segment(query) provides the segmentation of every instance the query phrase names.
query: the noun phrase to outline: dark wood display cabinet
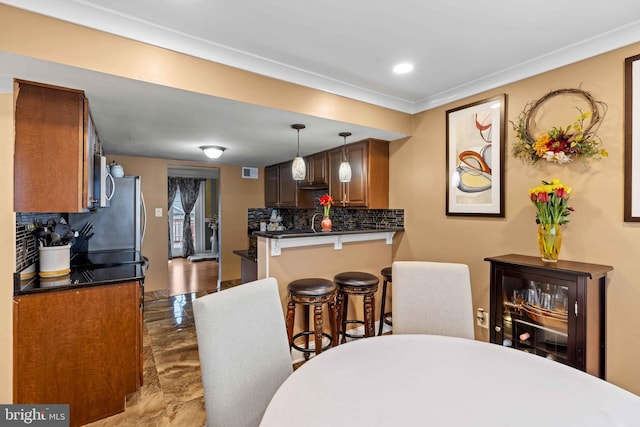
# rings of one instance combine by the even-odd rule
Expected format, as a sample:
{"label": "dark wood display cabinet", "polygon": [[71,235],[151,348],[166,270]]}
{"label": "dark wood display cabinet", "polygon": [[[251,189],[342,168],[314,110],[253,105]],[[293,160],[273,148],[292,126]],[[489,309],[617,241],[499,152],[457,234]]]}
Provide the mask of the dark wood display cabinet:
{"label": "dark wood display cabinet", "polygon": [[605,287],[606,273],[614,269],[610,266],[560,260],[556,263],[544,263],[539,257],[512,254],[485,258],[490,264],[490,342],[546,357],[605,379]]}

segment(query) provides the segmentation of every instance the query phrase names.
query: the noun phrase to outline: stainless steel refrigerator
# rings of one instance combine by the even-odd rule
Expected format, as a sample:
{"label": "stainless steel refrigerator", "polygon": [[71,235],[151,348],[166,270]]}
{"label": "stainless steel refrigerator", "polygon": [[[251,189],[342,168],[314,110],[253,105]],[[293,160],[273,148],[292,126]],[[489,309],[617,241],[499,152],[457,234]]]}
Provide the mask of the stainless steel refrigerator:
{"label": "stainless steel refrigerator", "polygon": [[78,214],[70,214],[69,222],[74,230],[87,230],[88,226],[93,234],[88,241],[88,252],[111,250],[131,250],[140,251],[144,237],[146,218],[146,210],[144,204],[144,200],[141,190],[141,181],[139,176],[125,176],[120,178],[114,178],[115,191],[109,202],[109,207],[101,208],[93,212]]}

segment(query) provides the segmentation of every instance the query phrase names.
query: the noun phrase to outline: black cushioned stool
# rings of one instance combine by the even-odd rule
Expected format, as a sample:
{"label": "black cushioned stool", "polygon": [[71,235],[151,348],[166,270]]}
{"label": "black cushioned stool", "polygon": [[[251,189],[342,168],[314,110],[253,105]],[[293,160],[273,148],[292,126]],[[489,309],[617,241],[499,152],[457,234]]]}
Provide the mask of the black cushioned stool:
{"label": "black cushioned stool", "polygon": [[[309,360],[310,352],[318,354],[327,348],[337,344],[338,336],[336,321],[335,303],[337,291],[337,286],[331,280],[320,278],[306,278],[293,281],[288,284],[288,307],[286,321],[287,332],[290,347],[303,352],[305,360]],[[296,303],[304,306],[304,327],[309,329],[310,307],[314,306],[313,330],[307,329],[293,336]],[[322,304],[327,304],[331,331],[331,335],[323,332]],[[315,346],[312,350],[309,345],[309,335],[314,335]],[[299,337],[304,337],[304,348],[294,343]],[[329,338],[330,342],[324,349],[322,344],[324,336]]]}
{"label": "black cushioned stool", "polygon": [[381,270],[381,275],[383,276],[382,299],[381,304],[379,326],[378,335],[382,335],[383,327],[385,323],[392,326],[392,319],[391,321],[392,312],[385,312],[385,308],[387,288],[387,284],[392,282],[392,267],[386,267]]}
{"label": "black cushioned stool", "polygon": [[[377,290],[379,281],[378,277],[372,274],[364,272],[345,272],[337,274],[334,278],[334,282],[338,287],[338,293],[336,303],[338,333],[342,335],[342,343],[346,343],[346,337],[355,338],[359,338],[375,336],[374,306],[375,300],[374,294]],[[347,319],[349,295],[363,295],[364,320],[351,320]],[[356,323],[364,325],[364,335],[352,335],[347,333],[346,326],[350,323]]]}

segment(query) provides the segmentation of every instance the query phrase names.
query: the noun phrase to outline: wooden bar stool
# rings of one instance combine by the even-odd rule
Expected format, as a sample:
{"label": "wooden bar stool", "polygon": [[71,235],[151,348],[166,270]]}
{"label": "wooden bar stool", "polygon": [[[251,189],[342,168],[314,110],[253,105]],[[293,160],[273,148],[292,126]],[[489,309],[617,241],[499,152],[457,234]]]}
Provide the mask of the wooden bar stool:
{"label": "wooden bar stool", "polygon": [[[288,307],[286,321],[287,332],[290,347],[302,352],[307,361],[311,352],[319,354],[324,350],[338,344],[338,333],[336,323],[336,316],[335,303],[337,291],[337,286],[331,280],[320,278],[306,278],[293,281],[288,284]],[[304,306],[304,330],[293,336],[296,303]],[[331,334],[324,333],[323,326],[322,305],[327,303],[330,322]],[[313,330],[309,330],[310,312],[310,306],[314,306]],[[299,337],[304,337],[304,347],[299,346],[295,342]],[[309,335],[314,335],[314,348],[310,348],[309,341]],[[323,337],[329,338],[329,343],[323,349]]]}
{"label": "wooden bar stool", "polygon": [[378,335],[382,335],[383,328],[384,324],[392,325],[392,319],[391,321],[392,312],[385,312],[385,308],[387,288],[387,284],[392,282],[392,267],[386,267],[381,270],[381,275],[383,276],[382,299],[381,304],[379,326]]}
{"label": "wooden bar stool", "polygon": [[[338,333],[342,335],[342,343],[345,343],[347,337],[354,338],[359,338],[375,336],[374,306],[375,300],[375,293],[377,290],[379,281],[378,277],[372,274],[364,272],[344,272],[338,274],[334,277],[334,281],[338,288],[336,305]],[[359,320],[347,319],[349,295],[363,295],[363,301],[364,320]],[[364,335],[354,335],[347,333],[346,326],[351,323],[355,323],[364,325]]]}

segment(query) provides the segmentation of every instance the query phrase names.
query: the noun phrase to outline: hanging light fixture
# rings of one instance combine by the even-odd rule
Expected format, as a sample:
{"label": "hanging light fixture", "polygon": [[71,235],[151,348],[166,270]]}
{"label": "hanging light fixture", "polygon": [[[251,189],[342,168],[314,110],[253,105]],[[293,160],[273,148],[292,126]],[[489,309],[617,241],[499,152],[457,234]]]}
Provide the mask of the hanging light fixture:
{"label": "hanging light fixture", "polygon": [[[346,158],[346,154],[343,146],[343,153],[342,151],[343,160],[340,165],[338,175],[339,173],[339,178],[340,182],[350,182],[351,180],[352,174],[350,165]],[[353,135],[349,132],[342,132],[338,135],[344,138],[344,145],[346,145],[346,137]]]}
{"label": "hanging light fixture", "polygon": [[306,126],[303,124],[294,124],[290,127],[297,130],[298,134],[297,154],[293,161],[292,166],[292,176],[293,180],[297,181],[301,181],[306,179],[306,168],[304,160],[299,153],[299,132],[301,129],[305,129]]}
{"label": "hanging light fixture", "polygon": [[208,158],[213,159],[219,159],[225,150],[225,148],[224,147],[216,146],[201,146],[200,148]]}

